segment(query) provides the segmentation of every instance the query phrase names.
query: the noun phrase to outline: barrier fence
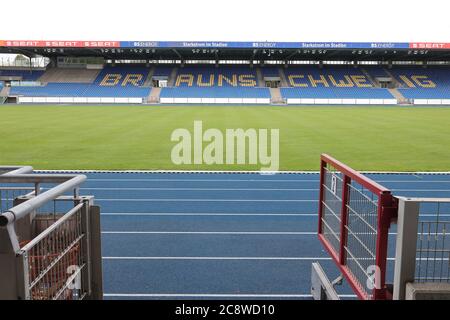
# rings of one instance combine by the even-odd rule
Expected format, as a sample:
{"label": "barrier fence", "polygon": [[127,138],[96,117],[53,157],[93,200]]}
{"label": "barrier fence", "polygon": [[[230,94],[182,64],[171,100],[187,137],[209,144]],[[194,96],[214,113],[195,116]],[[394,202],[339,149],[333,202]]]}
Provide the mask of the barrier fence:
{"label": "barrier fence", "polygon": [[397,234],[397,238],[394,279],[394,299],[405,299],[406,285],[409,283],[445,283],[450,284],[450,237],[449,233],[450,223],[450,219],[447,214],[450,213],[450,199],[442,198],[409,198],[399,197],[399,204]]}
{"label": "barrier fence", "polygon": [[[100,208],[94,205],[94,198],[89,196],[80,196],[78,192],[80,184],[87,179],[82,175],[66,175],[32,174],[29,167],[19,169],[0,167],[0,181],[3,203],[0,218],[0,283],[0,299],[57,300],[103,299],[100,227]],[[46,188],[40,188],[43,184]]]}
{"label": "barrier fence", "polygon": [[391,221],[396,212],[396,201],[389,190],[331,157],[327,155],[321,155],[319,221],[319,239],[327,250],[354,291],[360,299],[390,299],[386,283],[387,254],[388,246],[388,234]]}

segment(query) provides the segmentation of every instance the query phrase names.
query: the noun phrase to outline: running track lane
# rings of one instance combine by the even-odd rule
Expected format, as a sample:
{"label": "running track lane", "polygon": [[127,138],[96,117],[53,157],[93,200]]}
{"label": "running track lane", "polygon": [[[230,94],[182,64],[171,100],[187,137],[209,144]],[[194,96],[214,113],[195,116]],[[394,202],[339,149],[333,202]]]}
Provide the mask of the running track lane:
{"label": "running track lane", "polygon": [[[310,299],[310,270],[312,261],[319,261],[331,278],[337,276],[338,272],[321,246],[316,236],[319,175],[314,173],[264,175],[251,173],[88,173],[88,181],[83,185],[82,194],[94,195],[102,210],[102,240],[105,299]],[[393,190],[394,194],[406,196],[450,197],[450,175],[415,174],[369,174],[371,178]],[[345,284],[339,291],[343,298],[351,298],[353,294]],[[389,254],[392,258],[395,250],[391,245]],[[450,207],[444,209],[450,219]],[[394,262],[389,260],[391,270]]]}

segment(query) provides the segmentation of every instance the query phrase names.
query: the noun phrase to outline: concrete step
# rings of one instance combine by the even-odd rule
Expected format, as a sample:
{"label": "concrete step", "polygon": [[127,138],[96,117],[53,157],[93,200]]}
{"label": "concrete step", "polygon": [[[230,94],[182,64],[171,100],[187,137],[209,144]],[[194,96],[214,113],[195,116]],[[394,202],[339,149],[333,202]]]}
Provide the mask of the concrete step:
{"label": "concrete step", "polygon": [[392,89],[388,89],[391,94],[397,99],[398,104],[408,104],[409,102],[409,100],[405,98],[397,88],[390,88]]}
{"label": "concrete step", "polygon": [[281,67],[277,70],[279,70],[279,73],[281,81],[281,86],[284,87],[289,87],[289,84],[287,80],[286,76],[284,72],[284,68]]}
{"label": "concrete step", "polygon": [[282,97],[280,88],[269,88],[271,96],[271,103],[274,104],[278,104],[285,105],[286,103],[285,99]]}
{"label": "concrete step", "polygon": [[168,80],[168,87],[173,87],[175,85],[176,77],[178,72],[178,68],[176,67],[174,67]]}
{"label": "concrete step", "polygon": [[160,101],[160,96],[162,89],[162,88],[157,87],[153,87],[147,99],[147,102],[150,103],[159,103]]}
{"label": "concrete step", "polygon": [[403,87],[402,85],[393,75],[388,69],[385,68],[383,69],[388,76],[389,77],[392,79],[392,84],[393,82],[395,86],[399,88]]}
{"label": "concrete step", "polygon": [[0,92],[0,97],[8,97],[10,92],[10,87],[3,87],[1,91]]}
{"label": "concrete step", "polygon": [[258,87],[265,87],[264,79],[262,73],[261,69],[260,67],[256,67],[256,71],[257,77]]}
{"label": "concrete step", "polygon": [[145,87],[152,87],[152,79],[155,71],[155,67],[152,67],[149,72],[146,80],[145,81],[143,85]]}
{"label": "concrete step", "polygon": [[57,83],[93,83],[96,78],[100,72],[100,70],[84,69],[79,69],[57,68],[51,68],[46,71],[38,80],[39,82],[44,83],[52,82]]}
{"label": "concrete step", "polygon": [[380,87],[379,83],[372,76],[368,73],[366,69],[362,68],[360,69],[367,78],[372,84],[375,87]]}

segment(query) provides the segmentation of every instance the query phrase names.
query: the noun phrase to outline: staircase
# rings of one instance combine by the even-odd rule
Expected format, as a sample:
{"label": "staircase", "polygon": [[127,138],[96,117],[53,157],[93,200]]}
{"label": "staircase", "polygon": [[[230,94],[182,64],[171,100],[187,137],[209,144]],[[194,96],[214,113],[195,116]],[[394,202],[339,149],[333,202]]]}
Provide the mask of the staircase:
{"label": "staircase", "polygon": [[400,91],[399,92],[397,88],[391,88],[387,90],[397,99],[397,103],[400,104],[410,104],[410,101],[403,96]]}
{"label": "staircase", "polygon": [[1,89],[3,90],[0,90],[0,97],[8,97],[10,92],[10,87],[6,87],[6,86]]}
{"label": "staircase", "polygon": [[367,70],[362,68],[360,69],[362,72],[372,84],[375,87],[379,88],[380,86],[380,85],[377,80],[372,77],[367,71]]}
{"label": "staircase", "polygon": [[42,83],[47,83],[51,82],[56,83],[93,83],[97,77],[101,70],[93,69],[80,69],[58,68],[50,68],[37,80]]}
{"label": "staircase", "polygon": [[257,67],[256,70],[257,79],[258,83],[258,87],[265,87],[264,79],[262,73],[261,68]]}
{"label": "staircase", "polygon": [[403,87],[399,81],[394,77],[390,71],[385,68],[383,68],[383,69],[388,76],[389,77],[392,79],[392,83],[398,88],[399,88]]}
{"label": "staircase", "polygon": [[285,99],[282,97],[280,88],[269,88],[271,96],[271,104],[281,105],[285,105],[287,104]]}
{"label": "staircase", "polygon": [[176,67],[174,67],[168,80],[168,87],[173,87],[175,85],[176,77],[178,72],[178,68]]}
{"label": "staircase", "polygon": [[162,89],[162,88],[157,87],[153,87],[150,92],[149,96],[147,98],[147,103],[156,104],[160,103],[160,96]]}
{"label": "staircase", "polygon": [[155,67],[152,67],[149,72],[146,80],[145,81],[143,85],[145,87],[152,87],[152,79],[155,71]]}
{"label": "staircase", "polygon": [[289,87],[289,86],[286,76],[282,67],[279,68],[279,73],[281,81],[281,86],[284,87]]}

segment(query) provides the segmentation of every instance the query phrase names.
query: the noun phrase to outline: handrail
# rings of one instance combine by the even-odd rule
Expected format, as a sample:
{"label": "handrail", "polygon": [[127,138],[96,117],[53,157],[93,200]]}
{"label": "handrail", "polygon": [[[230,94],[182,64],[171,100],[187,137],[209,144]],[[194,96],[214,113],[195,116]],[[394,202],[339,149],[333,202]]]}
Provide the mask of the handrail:
{"label": "handrail", "polygon": [[69,191],[76,188],[88,178],[84,175],[41,175],[25,174],[23,175],[4,175],[0,176],[0,182],[21,183],[27,182],[32,183],[47,183],[64,182],[47,191],[12,208],[0,215],[0,226],[4,227],[25,216],[48,202]]}
{"label": "handrail", "polygon": [[321,160],[333,165],[333,167],[347,176],[352,180],[360,184],[372,192],[379,194],[390,193],[390,190],[386,188],[369,178],[332,157],[326,154],[321,154]]}
{"label": "handrail", "polygon": [[33,172],[33,167],[29,166],[24,166],[22,167],[0,167],[0,169],[5,170],[12,170],[5,173],[3,174],[6,175],[10,175],[25,174]]}

